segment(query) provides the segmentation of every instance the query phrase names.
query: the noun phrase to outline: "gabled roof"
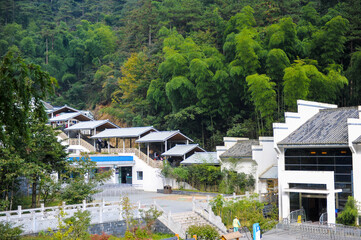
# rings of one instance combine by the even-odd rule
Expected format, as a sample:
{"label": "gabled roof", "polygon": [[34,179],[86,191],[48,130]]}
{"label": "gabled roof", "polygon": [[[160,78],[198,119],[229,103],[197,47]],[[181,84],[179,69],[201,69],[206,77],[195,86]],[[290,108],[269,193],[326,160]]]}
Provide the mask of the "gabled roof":
{"label": "gabled roof", "polygon": [[350,108],[341,108],[320,110],[319,112],[293,132],[284,139],[277,144],[279,145],[343,145],[348,144],[348,137],[347,118],[359,118],[358,110],[355,106]]}
{"label": "gabled roof", "polygon": [[252,145],[259,145],[259,141],[257,140],[242,140],[240,141],[239,141],[233,146],[227,150],[227,151],[220,155],[220,158],[239,158],[252,157]]}
{"label": "gabled roof", "polygon": [[183,161],[182,161],[179,163],[183,165],[198,164],[203,164],[216,165],[220,165],[219,161],[217,158],[217,152],[197,152],[195,153]]}
{"label": "gabled roof", "polygon": [[88,117],[79,112],[74,112],[72,113],[64,113],[50,119],[49,118],[49,122],[64,121],[66,121],[72,119],[76,119],[80,121],[89,121],[92,119]]}
{"label": "gabled roof", "polygon": [[149,132],[156,131],[157,131],[154,127],[150,126],[146,126],[148,127],[137,127],[125,128],[107,129],[91,137],[92,138],[116,138],[114,137],[121,138],[137,138]]}
{"label": "gabled roof", "polygon": [[53,113],[54,115],[59,113],[66,112],[66,113],[71,112],[78,112],[80,111],[76,109],[66,105],[63,106],[59,108],[54,108],[54,110],[50,112],[50,114]]}
{"label": "gabled roof", "polygon": [[118,128],[118,126],[108,120],[98,120],[94,121],[88,121],[80,122],[65,129],[64,129],[65,131],[78,130],[82,130],[98,128],[100,127],[105,128]]}
{"label": "gabled roof", "polygon": [[188,153],[192,151],[203,152],[205,152],[205,150],[198,146],[200,145],[197,144],[177,144],[177,145],[160,155],[165,156],[183,156]]}
{"label": "gabled roof", "polygon": [[43,103],[44,107],[46,110],[47,111],[48,111],[52,112],[54,109],[54,107],[49,103],[42,100],[40,101]]}
{"label": "gabled roof", "polygon": [[170,139],[173,140],[187,140],[192,141],[192,140],[183,134],[178,130],[176,131],[165,131],[153,132],[135,141],[138,142],[164,142]]}

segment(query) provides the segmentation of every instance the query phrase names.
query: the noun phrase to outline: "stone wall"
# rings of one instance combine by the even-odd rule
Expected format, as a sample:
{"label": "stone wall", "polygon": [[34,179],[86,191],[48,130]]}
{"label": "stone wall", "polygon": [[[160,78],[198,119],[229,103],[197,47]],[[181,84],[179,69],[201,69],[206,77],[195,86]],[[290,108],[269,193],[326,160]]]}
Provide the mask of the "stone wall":
{"label": "stone wall", "polygon": [[[126,229],[126,224],[124,220],[122,221],[108,222],[99,224],[95,224],[91,225],[88,229],[89,234],[96,234],[101,235],[103,232],[109,235],[111,235],[119,237],[124,237],[124,236]],[[153,232],[158,233],[165,233],[174,234],[172,231],[161,222],[157,219],[154,228]],[[35,233],[31,234],[27,234],[23,236],[38,236],[39,233]],[[49,232],[45,231],[44,233],[46,234]]]}
{"label": "stone wall", "polygon": [[[115,222],[110,222],[98,224],[91,225],[88,230],[89,234],[97,234],[101,235],[102,233],[103,232],[107,234],[119,237],[121,236],[123,237],[125,233],[126,229],[126,225],[125,221],[119,221]],[[174,234],[172,231],[161,222],[157,219],[154,228],[153,232],[160,233],[165,233]]]}

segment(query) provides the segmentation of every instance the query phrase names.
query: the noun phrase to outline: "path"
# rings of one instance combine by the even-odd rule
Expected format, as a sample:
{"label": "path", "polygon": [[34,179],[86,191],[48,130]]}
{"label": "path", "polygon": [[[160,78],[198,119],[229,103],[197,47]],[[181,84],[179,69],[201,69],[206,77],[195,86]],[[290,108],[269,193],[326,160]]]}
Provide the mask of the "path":
{"label": "path", "polygon": [[[192,198],[193,196],[197,199],[206,199],[206,196],[197,195],[186,195],[170,194],[166,194],[151,192],[138,191],[134,192],[128,192],[122,196],[128,196],[132,203],[136,203],[140,201],[143,204],[150,204],[154,202],[154,200],[165,210],[174,213],[192,211]],[[103,196],[105,201],[118,201],[121,197],[111,197]],[[94,200],[101,200],[101,198],[99,197]]]}

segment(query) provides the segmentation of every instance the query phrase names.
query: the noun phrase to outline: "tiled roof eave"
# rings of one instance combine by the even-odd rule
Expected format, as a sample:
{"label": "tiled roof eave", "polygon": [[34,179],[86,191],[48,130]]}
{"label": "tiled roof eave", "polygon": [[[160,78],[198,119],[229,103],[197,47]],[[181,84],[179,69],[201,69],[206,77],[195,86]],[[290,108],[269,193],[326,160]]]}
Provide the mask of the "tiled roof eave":
{"label": "tiled roof eave", "polygon": [[341,146],[343,147],[348,146],[348,143],[344,142],[340,142],[336,143],[278,143],[277,145],[281,147],[329,147]]}
{"label": "tiled roof eave", "polygon": [[222,160],[223,159],[226,160],[231,158],[240,159],[252,158],[251,154],[250,156],[220,156]]}

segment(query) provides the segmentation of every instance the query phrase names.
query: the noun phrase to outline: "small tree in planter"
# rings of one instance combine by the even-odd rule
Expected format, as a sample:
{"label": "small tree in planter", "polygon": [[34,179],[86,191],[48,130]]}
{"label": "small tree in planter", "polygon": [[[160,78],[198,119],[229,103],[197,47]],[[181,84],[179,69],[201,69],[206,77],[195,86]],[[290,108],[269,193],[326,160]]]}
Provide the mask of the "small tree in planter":
{"label": "small tree in planter", "polygon": [[356,224],[356,220],[358,216],[358,214],[357,205],[355,200],[351,195],[350,197],[349,195],[348,200],[343,211],[339,214],[337,218],[337,222],[346,225],[355,226]]}

